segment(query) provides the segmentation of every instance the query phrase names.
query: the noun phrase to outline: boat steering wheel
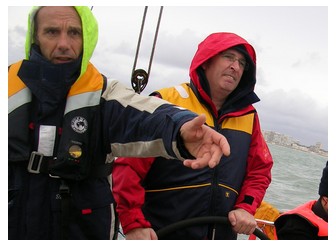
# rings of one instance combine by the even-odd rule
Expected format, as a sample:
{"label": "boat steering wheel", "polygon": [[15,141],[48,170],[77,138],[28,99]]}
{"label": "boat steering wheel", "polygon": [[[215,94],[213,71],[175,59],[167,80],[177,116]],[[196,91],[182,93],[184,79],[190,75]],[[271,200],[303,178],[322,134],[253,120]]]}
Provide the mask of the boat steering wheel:
{"label": "boat steering wheel", "polygon": [[[184,228],[191,226],[203,224],[228,224],[230,223],[227,217],[219,216],[205,216],[203,217],[199,217],[186,219],[169,225],[156,231],[159,240],[163,240],[164,239],[173,232],[178,230]],[[262,240],[270,240],[270,238],[260,230],[257,227],[253,233],[253,234]]]}

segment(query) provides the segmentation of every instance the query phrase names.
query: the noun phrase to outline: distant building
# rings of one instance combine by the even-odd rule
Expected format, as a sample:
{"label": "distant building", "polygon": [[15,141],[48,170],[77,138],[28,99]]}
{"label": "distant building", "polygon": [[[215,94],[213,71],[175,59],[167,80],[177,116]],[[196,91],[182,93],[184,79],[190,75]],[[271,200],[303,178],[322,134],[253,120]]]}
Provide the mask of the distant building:
{"label": "distant building", "polygon": [[299,150],[307,152],[313,152],[323,156],[328,156],[328,152],[327,151],[322,149],[322,143],[318,141],[315,145],[311,146],[307,146],[301,145],[299,140],[297,140],[290,136],[272,131],[262,130],[263,135],[267,143],[270,143],[288,147]]}

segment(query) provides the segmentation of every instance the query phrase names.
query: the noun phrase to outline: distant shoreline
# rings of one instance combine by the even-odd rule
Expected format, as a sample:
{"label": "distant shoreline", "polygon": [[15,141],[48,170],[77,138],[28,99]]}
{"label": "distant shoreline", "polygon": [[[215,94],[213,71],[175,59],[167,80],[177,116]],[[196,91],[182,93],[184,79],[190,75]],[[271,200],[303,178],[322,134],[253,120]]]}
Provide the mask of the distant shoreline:
{"label": "distant shoreline", "polygon": [[267,143],[278,144],[276,145],[288,147],[294,149],[299,150],[310,153],[315,153],[322,156],[327,157],[328,157],[328,151],[324,150],[322,147],[322,143],[318,142],[314,145],[309,146],[301,145],[299,141],[290,136],[272,131],[262,130],[263,135]]}
{"label": "distant shoreline", "polygon": [[294,146],[281,144],[266,141],[268,145],[269,144],[270,144],[284,147],[297,150],[304,152],[320,155],[319,156],[327,157],[328,159],[328,151],[322,150],[316,151],[318,152],[309,149],[309,147],[303,146],[307,148],[298,148]]}

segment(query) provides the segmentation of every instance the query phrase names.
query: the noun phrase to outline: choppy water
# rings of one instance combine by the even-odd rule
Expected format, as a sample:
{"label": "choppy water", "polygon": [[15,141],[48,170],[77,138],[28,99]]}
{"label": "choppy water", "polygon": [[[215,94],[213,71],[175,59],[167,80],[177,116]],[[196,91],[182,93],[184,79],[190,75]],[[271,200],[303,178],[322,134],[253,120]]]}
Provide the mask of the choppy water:
{"label": "choppy water", "polygon": [[270,203],[281,211],[285,211],[293,208],[309,200],[316,199],[318,198],[318,189],[323,169],[327,161],[327,158],[313,153],[305,152],[273,144],[268,144],[273,157],[274,162],[272,172],[272,181],[266,193],[264,200]]}
{"label": "choppy water", "polygon": [[[282,146],[272,144],[268,144],[270,150],[272,154],[274,163],[272,170],[272,181],[265,195],[264,200],[272,205],[281,212],[292,209],[307,201],[316,199],[319,197],[318,192],[319,183],[322,175],[322,171],[326,164],[328,158],[313,153],[301,151]],[[238,236],[238,240],[247,240],[248,236],[240,234]]]}

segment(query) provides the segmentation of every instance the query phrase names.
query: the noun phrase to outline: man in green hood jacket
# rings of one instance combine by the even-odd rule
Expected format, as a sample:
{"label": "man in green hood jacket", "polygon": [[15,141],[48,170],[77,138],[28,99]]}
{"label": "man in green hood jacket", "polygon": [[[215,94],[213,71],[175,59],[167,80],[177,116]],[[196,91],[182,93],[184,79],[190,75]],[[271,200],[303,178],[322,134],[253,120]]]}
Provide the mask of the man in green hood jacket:
{"label": "man in green hood jacket", "polygon": [[192,168],[213,167],[217,165],[222,155],[229,155],[229,146],[225,138],[205,125],[205,116],[198,117],[192,112],[178,108],[160,99],[138,95],[114,80],[109,80],[96,69],[89,61],[96,45],[98,36],[98,28],[97,23],[89,8],[81,6],[34,7],[29,15],[26,43],[26,59],[10,65],[8,72],[8,184],[9,191],[8,230],[8,239],[113,239],[117,237],[118,221],[114,213],[114,201],[111,190],[111,173],[114,156],[160,156],[182,160],[184,165]]}

